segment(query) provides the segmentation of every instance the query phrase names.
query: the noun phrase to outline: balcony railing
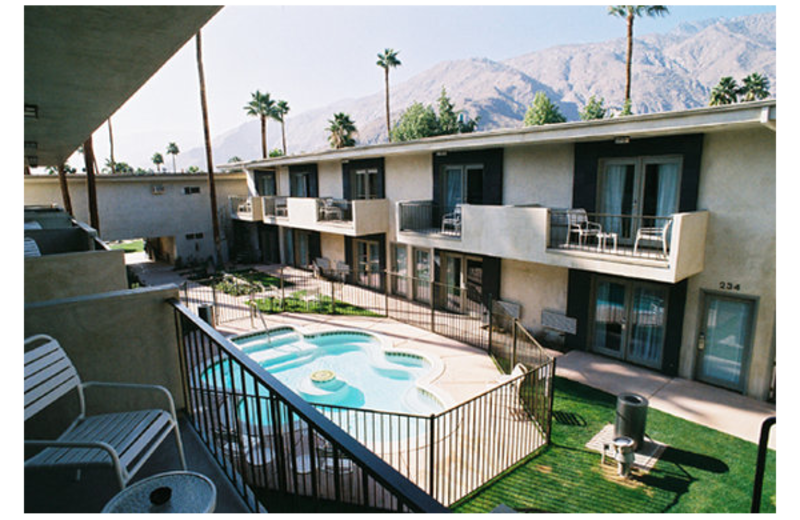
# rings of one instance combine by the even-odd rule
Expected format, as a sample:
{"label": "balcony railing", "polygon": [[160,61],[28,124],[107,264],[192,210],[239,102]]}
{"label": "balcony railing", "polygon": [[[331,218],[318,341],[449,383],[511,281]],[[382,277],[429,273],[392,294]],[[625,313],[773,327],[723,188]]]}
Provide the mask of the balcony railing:
{"label": "balcony railing", "polygon": [[461,218],[454,216],[456,208],[443,206],[433,201],[410,201],[398,203],[399,213],[399,231],[410,231],[421,234],[430,235],[436,234],[446,236],[461,237]]}
{"label": "balcony railing", "polygon": [[334,508],[352,511],[384,510],[402,512],[447,512],[446,508],[341,429],[237,348],[212,327],[195,316],[178,301],[171,303],[175,309],[187,412],[194,427],[243,498],[256,512],[260,504],[270,511],[279,511],[277,504],[284,502],[287,511],[294,509],[299,502],[320,501]]}
{"label": "balcony railing", "polygon": [[283,196],[264,196],[262,199],[262,207],[263,217],[276,217],[285,218],[289,216],[288,209],[287,197]]}
{"label": "balcony railing", "polygon": [[251,219],[253,215],[252,199],[248,197],[231,196],[229,197],[230,213],[232,218],[246,218]]}
{"label": "balcony railing", "polygon": [[352,223],[353,219],[353,201],[325,198],[321,198],[317,200],[317,222],[329,222]]}
{"label": "balcony railing", "polygon": [[674,221],[673,216],[639,216],[598,213],[586,213],[588,223],[578,225],[569,215],[568,210],[551,209],[550,214],[550,230],[548,247],[552,249],[575,250],[611,255],[669,261]]}

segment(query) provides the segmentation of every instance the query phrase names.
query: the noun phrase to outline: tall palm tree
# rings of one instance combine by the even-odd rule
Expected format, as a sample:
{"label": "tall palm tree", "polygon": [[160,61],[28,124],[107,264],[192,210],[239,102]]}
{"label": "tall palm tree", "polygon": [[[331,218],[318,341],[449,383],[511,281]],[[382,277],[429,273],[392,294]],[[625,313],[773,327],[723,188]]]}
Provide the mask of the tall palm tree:
{"label": "tall palm tree", "polygon": [[338,149],[346,147],[350,147],[355,145],[355,140],[352,135],[358,132],[354,122],[347,113],[336,113],[329,122],[329,126],[326,130],[330,132],[329,141],[332,147]]}
{"label": "tall palm tree", "polygon": [[166,154],[172,155],[173,165],[173,172],[177,172],[175,158],[180,152],[179,148],[175,142],[170,142],[166,150]]}
{"label": "tall palm tree", "polygon": [[397,57],[399,51],[395,51],[390,48],[386,48],[383,54],[378,53],[378,59],[376,63],[378,66],[384,69],[385,81],[385,97],[386,119],[387,132],[388,140],[391,141],[391,130],[389,84],[389,70],[402,64]]}
{"label": "tall palm tree", "polygon": [[114,173],[116,172],[116,163],[114,153],[114,143],[113,132],[112,128],[111,117],[108,117],[107,121],[109,140],[109,146],[110,164],[111,172]]}
{"label": "tall palm tree", "polygon": [[283,100],[278,100],[275,106],[274,115],[274,119],[281,123],[283,154],[284,156],[287,155],[287,149],[285,127],[285,117],[290,110],[290,108],[287,101]]}
{"label": "tall palm tree", "polygon": [[267,139],[267,122],[268,118],[274,118],[275,102],[269,93],[261,93],[258,89],[255,93],[251,93],[251,100],[244,108],[249,116],[259,117],[261,125],[262,149],[262,158],[268,158]]}
{"label": "tall palm tree", "polygon": [[712,89],[710,97],[709,106],[715,106],[732,104],[737,102],[737,97],[740,91],[740,89],[735,80],[729,76],[721,78],[719,83]]}
{"label": "tall palm tree", "polygon": [[645,15],[652,17],[659,16],[663,16],[669,14],[668,7],[659,5],[651,6],[633,5],[635,6],[609,6],[608,11],[609,15],[616,16],[625,19],[627,24],[627,48],[626,71],[625,103],[629,103],[631,95],[632,60],[633,44],[633,28],[635,18]]}
{"label": "tall palm tree", "polygon": [[204,137],[205,150],[206,156],[210,206],[212,221],[212,230],[215,248],[216,260],[216,265],[219,266],[223,263],[217,203],[213,165],[212,153],[206,96],[206,89],[203,62],[201,33],[199,30],[196,35],[196,59],[197,63]]}

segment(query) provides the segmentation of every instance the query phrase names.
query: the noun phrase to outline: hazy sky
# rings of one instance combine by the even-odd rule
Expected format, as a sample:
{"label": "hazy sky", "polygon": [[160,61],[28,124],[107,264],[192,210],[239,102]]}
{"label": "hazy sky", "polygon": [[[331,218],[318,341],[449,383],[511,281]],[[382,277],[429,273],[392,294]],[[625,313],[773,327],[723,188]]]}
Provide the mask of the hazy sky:
{"label": "hazy sky", "polygon": [[[587,43],[625,37],[625,21],[608,15],[606,4],[600,5],[558,7],[531,5],[497,7],[479,6],[401,6],[397,7],[361,6],[233,6],[223,8],[203,29],[203,51],[212,138],[251,120],[243,109],[256,89],[269,92],[275,98],[288,100],[293,115],[346,98],[357,98],[383,90],[383,72],[375,64],[377,53],[388,47],[398,50],[402,65],[391,72],[391,84],[398,84],[442,61],[478,57],[501,60],[558,45]],[[116,161],[125,161],[135,167],[154,168],[149,158],[157,151],[163,154],[168,143],[174,140],[184,152],[203,144],[194,44],[192,39],[112,116]],[[636,20],[635,35],[670,31],[682,22],[774,11],[775,6],[677,6],[670,6],[670,15],[662,18],[643,18]],[[105,124],[94,133],[94,147],[100,164],[108,157],[108,132]],[[69,163],[80,170],[83,158],[73,155]],[[216,165],[228,161],[228,157],[213,157]]]}

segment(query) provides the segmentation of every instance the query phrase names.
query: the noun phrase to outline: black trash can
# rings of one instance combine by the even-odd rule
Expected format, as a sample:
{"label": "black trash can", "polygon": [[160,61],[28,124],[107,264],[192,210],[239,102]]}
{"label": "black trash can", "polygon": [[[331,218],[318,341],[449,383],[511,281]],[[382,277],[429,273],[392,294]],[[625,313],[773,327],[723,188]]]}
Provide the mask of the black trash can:
{"label": "black trash can", "polygon": [[618,395],[616,413],[615,432],[615,436],[624,436],[632,438],[635,444],[634,449],[637,450],[642,446],[645,432],[647,411],[649,403],[647,399],[637,394],[628,393]]}

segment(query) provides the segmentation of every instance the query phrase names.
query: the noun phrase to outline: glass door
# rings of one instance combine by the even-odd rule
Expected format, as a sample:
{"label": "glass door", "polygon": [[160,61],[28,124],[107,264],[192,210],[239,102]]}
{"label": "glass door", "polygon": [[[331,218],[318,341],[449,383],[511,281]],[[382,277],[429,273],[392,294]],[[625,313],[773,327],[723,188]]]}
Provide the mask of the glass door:
{"label": "glass door", "polygon": [[380,251],[378,242],[357,240],[356,243],[356,256],[357,260],[356,271],[358,283],[363,286],[380,289]]}
{"label": "glass door", "polygon": [[444,174],[443,207],[441,208],[442,214],[451,213],[455,206],[464,202],[466,180],[463,166],[449,166],[445,168]]}
{"label": "glass door", "polygon": [[592,348],[597,352],[619,358],[624,358],[624,349],[627,319],[626,314],[626,284],[598,278],[595,288],[593,336]]}
{"label": "glass door", "polygon": [[443,255],[445,260],[445,281],[446,285],[445,290],[445,308],[457,312],[462,311],[462,264],[463,256]]}
{"label": "glass door", "polygon": [[431,292],[431,287],[430,283],[431,279],[430,252],[426,250],[414,249],[414,274],[415,278],[414,291],[414,299],[423,302],[430,302]]}
{"label": "glass door", "polygon": [[650,157],[648,158],[607,160],[602,162],[598,178],[597,212],[601,214],[598,219],[605,232],[617,233],[619,243],[632,245],[639,227],[663,227],[670,216],[678,211],[678,203],[680,183],[681,159],[677,157]]}
{"label": "glass door", "polygon": [[392,278],[393,282],[392,290],[394,294],[406,296],[408,293],[408,281],[407,276],[408,272],[407,259],[407,247],[404,245],[395,244],[394,247],[393,264],[392,269],[394,274]]}
{"label": "glass door", "polygon": [[704,313],[697,346],[699,356],[697,378],[706,382],[739,391],[744,390],[745,376],[750,351],[753,319],[755,315],[755,301],[722,295],[706,294],[704,300]]}
{"label": "glass door", "polygon": [[369,199],[374,199],[378,198],[378,170],[373,168],[374,169],[363,169],[355,171],[356,187],[356,191],[355,198],[360,200]]}
{"label": "glass door", "polygon": [[620,281],[598,277],[595,286],[594,313],[592,347],[594,351],[633,363],[658,369],[662,366],[667,310],[667,289],[658,286],[632,281]]}

